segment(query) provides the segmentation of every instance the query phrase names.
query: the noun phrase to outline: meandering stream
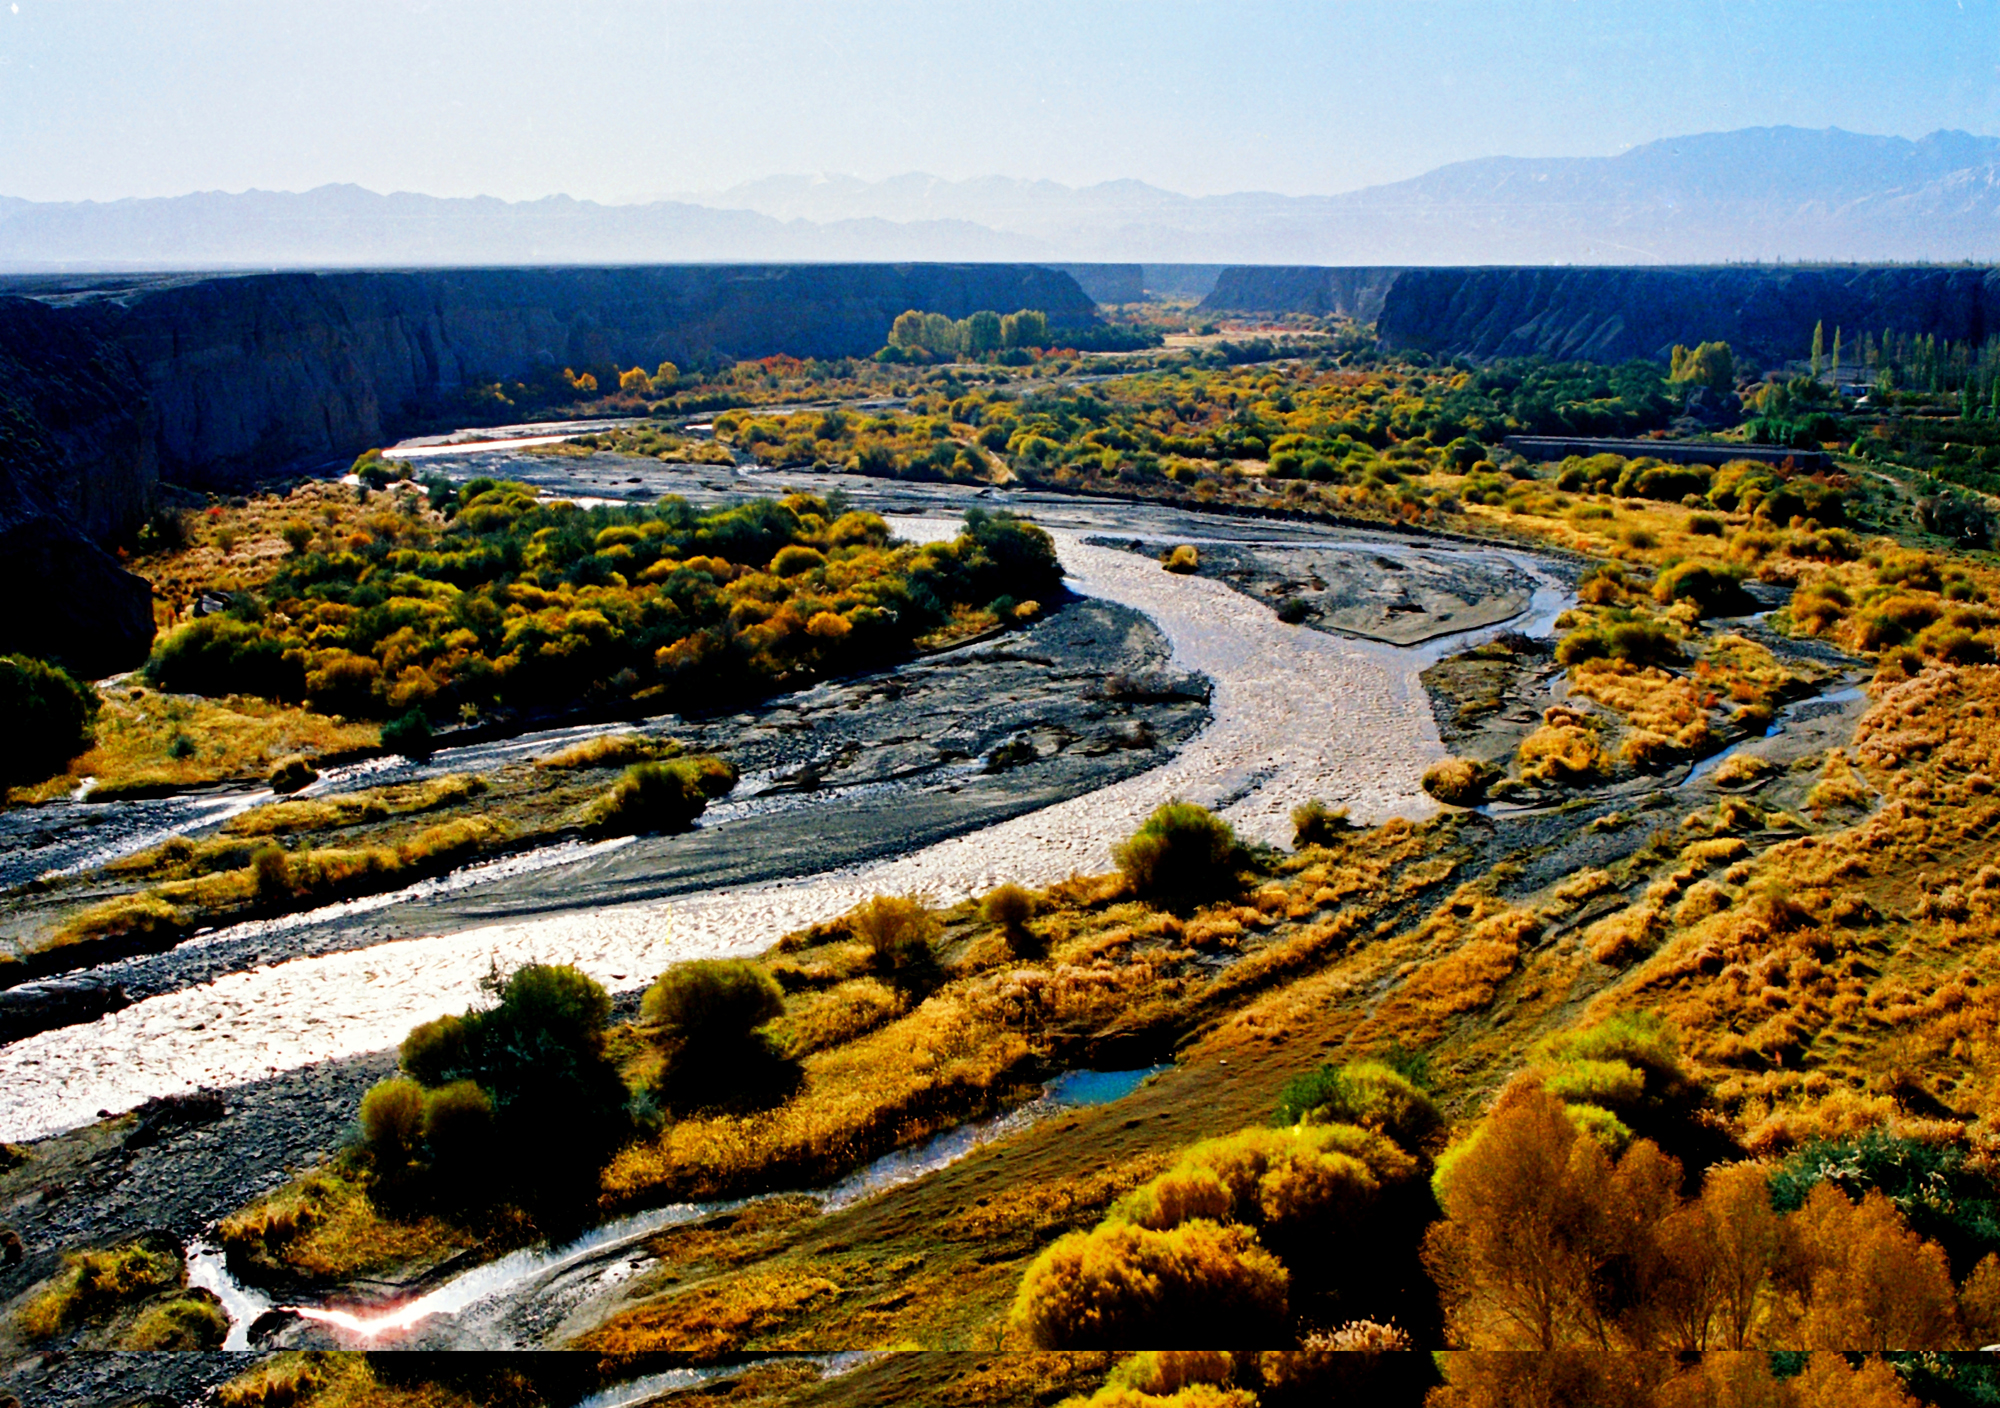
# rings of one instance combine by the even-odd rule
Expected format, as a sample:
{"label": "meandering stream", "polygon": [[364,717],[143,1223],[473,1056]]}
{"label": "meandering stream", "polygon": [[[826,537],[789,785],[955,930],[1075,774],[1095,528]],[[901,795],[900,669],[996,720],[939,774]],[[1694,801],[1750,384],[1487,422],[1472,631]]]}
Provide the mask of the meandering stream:
{"label": "meandering stream", "polygon": [[[229,1086],[316,1062],[392,1046],[417,1022],[476,1003],[481,974],[533,960],[575,963],[615,992],[644,986],[675,960],[759,951],[785,932],[834,916],[873,893],[921,891],[948,902],[1011,880],[1037,884],[1108,867],[1110,848],[1158,804],[1176,796],[1211,805],[1252,841],[1288,842],[1290,808],[1315,796],[1348,807],[1361,822],[1434,811],[1418,780],[1442,750],[1418,672],[1464,638],[1405,648],[1283,625],[1266,606],[1218,581],[1166,573],[1144,556],[1088,543],[1078,528],[1050,525],[1074,590],[1143,611],[1168,636],[1177,665],[1212,679],[1211,724],[1163,765],[1094,792],[891,859],[773,883],[692,894],[662,902],[568,912],[260,966],[145,1000],[90,1024],[45,1032],[0,1050],[0,1084],[11,1096],[0,1116],[0,1138],[22,1140],[57,1132],[158,1095]],[[1506,555],[1539,582],[1530,617],[1550,623],[1563,600],[1560,584],[1523,554]],[[905,536],[941,538],[957,531],[954,519],[897,519]],[[1255,540],[1257,525],[1196,522],[1186,526]],[[1320,531],[1323,546],[1354,536]]]}

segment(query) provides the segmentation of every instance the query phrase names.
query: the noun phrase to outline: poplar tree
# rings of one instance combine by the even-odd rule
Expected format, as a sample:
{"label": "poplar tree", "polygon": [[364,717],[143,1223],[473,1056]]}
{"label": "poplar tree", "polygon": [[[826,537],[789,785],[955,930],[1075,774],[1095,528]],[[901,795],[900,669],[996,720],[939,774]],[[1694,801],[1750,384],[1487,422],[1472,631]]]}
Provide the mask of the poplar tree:
{"label": "poplar tree", "polygon": [[1823,320],[1816,322],[1812,338],[1811,353],[1811,374],[1816,378],[1822,373],[1824,361],[1824,331]]}

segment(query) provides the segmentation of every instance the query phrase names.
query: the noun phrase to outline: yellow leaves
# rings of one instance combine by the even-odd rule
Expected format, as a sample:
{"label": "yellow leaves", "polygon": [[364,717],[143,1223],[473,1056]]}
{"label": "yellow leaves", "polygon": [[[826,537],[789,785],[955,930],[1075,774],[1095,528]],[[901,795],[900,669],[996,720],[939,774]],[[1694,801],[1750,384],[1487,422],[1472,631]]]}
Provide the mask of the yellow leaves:
{"label": "yellow leaves", "polygon": [[1547,781],[1562,784],[1575,784],[1589,781],[1602,774],[1608,763],[1595,730],[1584,721],[1584,715],[1554,706],[1545,712],[1545,723],[1522,740],[1516,751],[1520,777],[1527,782]]}
{"label": "yellow leaves", "polygon": [[852,629],[851,623],[844,617],[832,611],[821,611],[814,614],[807,623],[806,628],[808,634],[819,640],[836,641],[848,635]]}

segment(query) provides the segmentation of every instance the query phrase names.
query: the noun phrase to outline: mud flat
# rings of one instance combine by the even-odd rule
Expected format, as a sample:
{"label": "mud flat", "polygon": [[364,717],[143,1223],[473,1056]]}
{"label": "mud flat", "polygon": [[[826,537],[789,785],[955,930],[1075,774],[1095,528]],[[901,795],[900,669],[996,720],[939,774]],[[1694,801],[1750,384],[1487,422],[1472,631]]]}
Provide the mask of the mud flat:
{"label": "mud flat", "polygon": [[[1211,725],[1164,765],[1107,787],[901,856],[785,881],[691,894],[669,901],[564,913],[280,962],[142,1001],[87,1025],[43,1033],[0,1050],[0,1084],[14,1094],[0,1115],[0,1139],[33,1139],[90,1122],[100,1109],[127,1109],[150,1097],[259,1080],[306,1065],[392,1046],[415,1022],[471,1004],[487,967],[537,960],[576,963],[616,992],[641,988],[670,963],[689,957],[758,951],[788,930],[831,916],[873,893],[922,890],[944,900],[980,892],[1005,879],[1039,883],[1108,866],[1110,847],[1161,801],[1180,796],[1216,807],[1252,841],[1288,842],[1290,807],[1315,796],[1348,806],[1360,822],[1433,811],[1417,782],[1425,766],[1443,752],[1418,675],[1425,653],[1283,625],[1264,604],[1219,581],[1168,574],[1145,557],[1089,544],[1074,527],[1053,527],[1076,590],[1144,613],[1167,635],[1176,668],[1212,679]],[[906,534],[949,535],[956,524],[936,518],[896,524]]]}

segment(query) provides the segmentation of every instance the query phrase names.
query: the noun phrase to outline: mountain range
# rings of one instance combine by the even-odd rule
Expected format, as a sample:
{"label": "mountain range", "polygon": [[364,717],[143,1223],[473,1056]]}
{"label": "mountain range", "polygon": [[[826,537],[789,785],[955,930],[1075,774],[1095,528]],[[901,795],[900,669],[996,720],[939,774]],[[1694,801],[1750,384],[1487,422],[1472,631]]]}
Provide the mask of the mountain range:
{"label": "mountain range", "polygon": [[1674,264],[1744,261],[1990,261],[2000,257],[2000,139],[1943,130],[1918,140],[1781,126],[1665,139],[1604,158],[1488,158],[1447,165],[1410,180],[1324,197],[1250,192],[1194,198],[1128,179],[1084,187],[993,177],[954,182],[916,173],[873,182],[838,176],[775,176],[716,191],[616,207],[558,196],[528,202],[376,194],[356,186],[74,203],[0,199],[0,270],[38,270],[822,260],[1090,261],[1240,264]]}

